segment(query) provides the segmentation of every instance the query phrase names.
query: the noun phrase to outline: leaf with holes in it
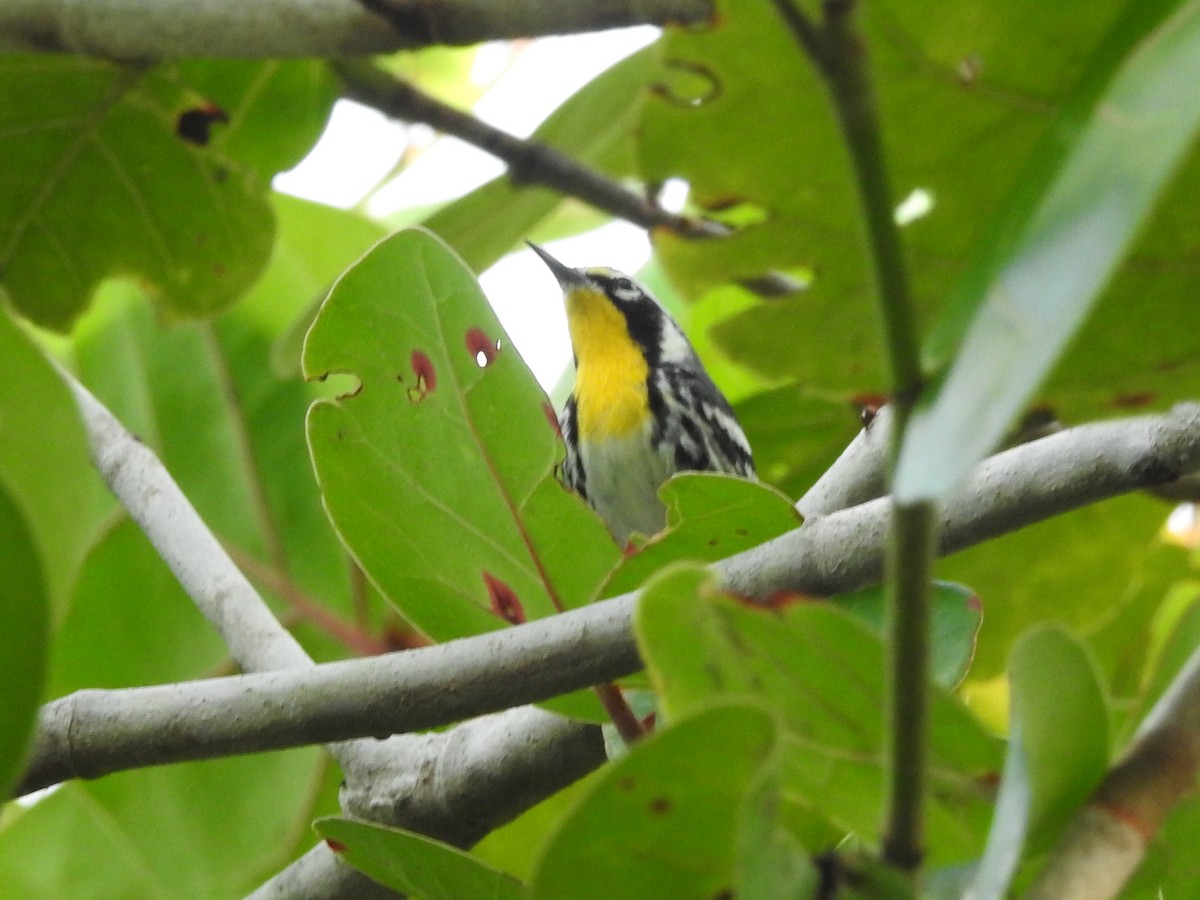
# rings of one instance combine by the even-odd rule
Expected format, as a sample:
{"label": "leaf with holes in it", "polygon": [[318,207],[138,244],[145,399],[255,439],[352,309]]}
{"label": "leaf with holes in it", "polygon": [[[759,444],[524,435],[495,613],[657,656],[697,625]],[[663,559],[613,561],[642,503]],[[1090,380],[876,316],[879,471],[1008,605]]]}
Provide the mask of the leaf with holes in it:
{"label": "leaf with holes in it", "polygon": [[[235,300],[260,272],[270,252],[273,228],[265,178],[225,149],[220,130],[238,127],[226,109],[184,84],[178,67],[139,68],[74,57],[42,55],[5,57],[0,66],[0,153],[6,162],[0,175],[0,273],[16,308],[45,327],[66,328],[81,313],[99,282],[109,276],[133,276],[158,291],[161,310],[168,319],[212,314]],[[270,159],[284,160],[282,149]]]}
{"label": "leaf with holes in it", "polygon": [[309,444],[327,510],[342,539],[371,579],[417,628],[441,641],[540,617],[590,601],[621,555],[599,519],[555,478],[555,465],[561,452],[554,416],[542,391],[508,339],[469,270],[447,246],[426,230],[411,228],[383,240],[341,277],[320,311],[305,341],[303,367],[309,379],[349,372],[360,384],[351,394],[314,404],[307,419]]}

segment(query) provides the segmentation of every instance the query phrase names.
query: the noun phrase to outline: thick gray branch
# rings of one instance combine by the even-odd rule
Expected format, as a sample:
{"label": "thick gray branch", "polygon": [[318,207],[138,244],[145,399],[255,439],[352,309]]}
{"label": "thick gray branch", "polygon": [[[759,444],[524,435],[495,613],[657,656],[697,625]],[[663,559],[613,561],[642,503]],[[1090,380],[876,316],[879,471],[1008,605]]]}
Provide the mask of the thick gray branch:
{"label": "thick gray branch", "polygon": [[[628,673],[639,665],[629,626],[635,595],[628,595],[554,618],[417,651],[329,665],[313,670],[114,692],[85,692],[52,704],[43,711],[38,747],[25,788],[79,774],[96,775],[130,766],[432,727],[505,706],[528,702]],[[999,454],[984,463],[945,510],[941,551],[948,553],[1077,507],[1130,490],[1161,484],[1200,465],[1200,405],[1190,403],[1162,415],[1095,424],[1067,430]],[[888,500],[883,498],[809,521],[803,527],[716,566],[726,587],[743,594],[762,597],[783,589],[818,595],[846,592],[880,578]]]}
{"label": "thick gray branch", "polygon": [[[595,605],[574,615],[548,618],[516,628],[434,646],[363,659],[217,679],[120,690],[82,690],[46,705],[40,712],[31,764],[16,792],[22,794],[73,777],[91,778],[128,768],[374,736],[421,731],[623,677],[637,671],[641,664],[629,633],[630,597],[603,608]],[[379,757],[365,748],[343,745],[336,750],[340,759],[351,755],[357,780],[364,781],[364,753],[373,769],[378,769]]]}
{"label": "thick gray branch", "polygon": [[264,58],[339,57],[384,53],[436,44],[465,45],[487,40],[571,33],[642,24],[698,24],[713,15],[711,0],[435,0],[173,0],[8,0],[0,6],[0,52],[67,52],[123,60],[160,60],[190,58]]}

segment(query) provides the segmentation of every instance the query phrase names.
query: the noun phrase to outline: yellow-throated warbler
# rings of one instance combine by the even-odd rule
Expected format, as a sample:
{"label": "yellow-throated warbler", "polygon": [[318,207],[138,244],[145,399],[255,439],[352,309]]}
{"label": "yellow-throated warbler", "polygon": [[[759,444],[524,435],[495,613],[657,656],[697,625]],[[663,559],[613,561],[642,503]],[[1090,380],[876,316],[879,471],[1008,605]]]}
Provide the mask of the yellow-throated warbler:
{"label": "yellow-throated warbler", "polygon": [[592,506],[622,545],[634,530],[650,536],[665,526],[665,509],[656,491],[669,476],[678,471],[712,471],[756,478],[750,446],[726,398],[716,387],[680,328],[647,290],[622,273],[608,268],[574,269],[563,264],[535,245],[529,244],[555,275],[563,291],[576,366],[576,384],[558,420],[566,448],[563,480]]}

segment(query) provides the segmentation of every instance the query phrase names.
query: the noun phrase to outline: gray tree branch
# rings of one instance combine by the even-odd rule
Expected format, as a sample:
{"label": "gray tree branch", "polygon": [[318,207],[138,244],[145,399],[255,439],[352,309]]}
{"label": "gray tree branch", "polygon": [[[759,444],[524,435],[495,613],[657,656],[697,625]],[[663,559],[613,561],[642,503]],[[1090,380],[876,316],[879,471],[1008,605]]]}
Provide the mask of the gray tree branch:
{"label": "gray tree branch", "polygon": [[253,0],[9,0],[0,6],[0,52],[64,52],[134,61],[198,58],[259,58],[342,57],[385,53],[437,44],[465,45],[487,40],[572,33],[643,24],[699,24],[714,15],[710,0],[453,0]]}
{"label": "gray tree branch", "polygon": [[[473,715],[540,699],[629,673],[639,665],[629,623],[637,596],[630,594],[538,622],[424,649],[285,672],[120,691],[85,691],[50,704],[42,711],[34,756],[23,789],[75,776],[91,777],[132,766],[395,733],[447,724]],[[1064,431],[998,454],[982,464],[944,512],[941,552],[948,553],[1072,509],[1127,491],[1163,484],[1200,466],[1200,404],[1183,404],[1164,414],[1088,425]],[[803,527],[715,566],[726,588],[748,596],[766,596],[784,589],[820,596],[844,592],[879,580],[888,500],[881,498],[807,521]],[[846,464],[846,477],[856,483],[861,477]]]}
{"label": "gray tree branch", "polygon": [[1116,896],[1144,857],[1150,843],[1177,802],[1194,792],[1200,765],[1200,651],[1198,647],[1141,724],[1122,760],[1110,770],[1091,798],[1064,831],[1063,836],[1027,896],[1027,900],[1107,900]]}

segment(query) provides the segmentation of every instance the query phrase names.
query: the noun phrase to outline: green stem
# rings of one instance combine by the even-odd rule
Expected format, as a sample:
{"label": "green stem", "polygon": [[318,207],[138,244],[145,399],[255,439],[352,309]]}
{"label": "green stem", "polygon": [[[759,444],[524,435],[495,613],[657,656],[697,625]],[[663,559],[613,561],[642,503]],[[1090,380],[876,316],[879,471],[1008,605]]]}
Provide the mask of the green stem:
{"label": "green stem", "polygon": [[[890,374],[893,416],[891,458],[893,465],[922,383],[917,323],[887,170],[875,95],[867,68],[865,45],[853,19],[854,0],[825,0],[823,21],[815,23],[791,0],[774,0],[781,15],[824,78],[845,140],[859,193],[883,325]],[[889,625],[889,777],[883,851],[884,860],[907,871],[917,868],[921,862],[923,835],[923,802],[927,766],[929,589],[935,540],[935,509],[931,504],[893,505],[889,539],[888,567]]]}

